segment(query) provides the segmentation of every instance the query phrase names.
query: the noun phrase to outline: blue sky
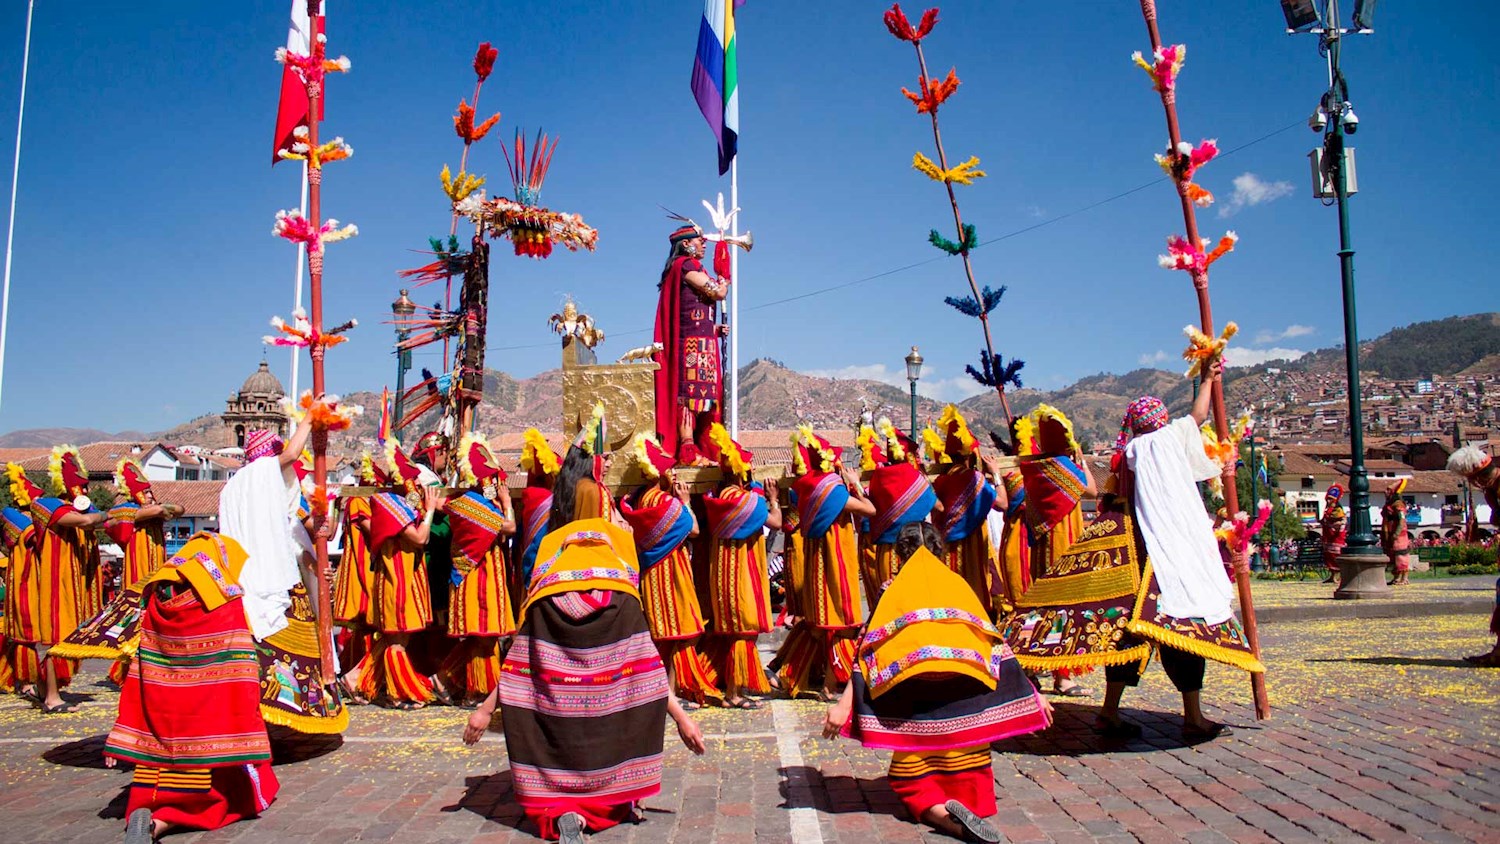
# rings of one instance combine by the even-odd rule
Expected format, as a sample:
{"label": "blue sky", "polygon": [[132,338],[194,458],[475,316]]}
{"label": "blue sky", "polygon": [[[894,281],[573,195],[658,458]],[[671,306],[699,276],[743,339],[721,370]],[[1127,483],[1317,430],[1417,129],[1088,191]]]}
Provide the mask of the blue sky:
{"label": "blue sky", "polygon": [[[260,360],[267,319],[290,312],[294,249],[269,233],[276,210],[297,204],[296,165],[268,166],[280,71],[270,55],[285,39],[286,0],[225,4],[41,2],[34,25],[0,431],[39,426],[154,429],[214,411]],[[461,153],[449,117],[471,89],[474,45],[488,39],[501,51],[480,110],[504,115],[470,160],[495,192],[509,187],[495,139],[540,126],[562,138],[542,201],[581,214],[601,231],[599,251],[531,261],[494,248],[489,365],[523,376],[557,366],[558,352],[545,320],[571,292],[607,333],[606,356],[646,343],[670,224],[657,205],[692,213],[719,189],[713,142],[688,89],[700,2],[512,2],[332,3],[331,50],[353,59],[353,74],[334,78],[323,133],[345,136],[356,155],[327,169],[324,213],[360,225],[360,237],[330,247],[325,291],[328,318],[361,320],[349,343],[329,353],[331,390],[376,389],[394,378],[387,307],[429,236],[446,233],[449,216],[436,174]],[[981,344],[977,326],[940,302],[966,289],[957,260],[942,259],[796,303],[769,303],[940,257],[925,233],[952,225],[943,190],[909,167],[913,151],[933,152],[928,124],[899,93],[918,73],[911,48],[885,33],[878,3],[779,4],[750,0],[739,12],[742,219],[758,245],[742,262],[742,360],[769,355],[796,369],[896,378],[909,345],[919,344],[929,364],[923,392],[954,399],[974,390],[961,371]],[[1362,128],[1357,137],[1360,192],[1352,204],[1363,337],[1417,320],[1494,308],[1496,244],[1488,198],[1497,192],[1497,56],[1482,29],[1452,23],[1483,18],[1479,2],[1452,3],[1448,21],[1427,17],[1426,4],[1381,4],[1376,35],[1354,39],[1343,58]],[[1159,100],[1128,56],[1149,46],[1136,3],[1044,4],[948,1],[926,48],[933,72],[955,66],[964,84],[940,113],[950,156],[978,155],[989,177],[959,191],[963,212],[984,241],[1018,232],[1150,182],[1166,135]],[[1318,140],[1303,124],[1327,83],[1313,38],[1284,36],[1277,2],[1204,3],[1161,1],[1163,38],[1190,47],[1178,94],[1187,139],[1216,138],[1226,150],[1272,135],[1205,168],[1198,178],[1221,202],[1199,217],[1207,237],[1235,228],[1241,245],[1212,272],[1215,316],[1241,323],[1241,358],[1332,345],[1341,337],[1335,213],[1311,198],[1306,154]],[[1165,236],[1182,228],[1172,188],[1165,182],[979,249],[973,259],[982,282],[1011,288],[995,317],[999,351],[1027,359],[1026,384],[1051,389],[1091,373],[1173,361],[1196,310],[1187,276],[1156,267]],[[10,158],[26,4],[11,2],[0,14],[0,133]],[[287,379],[288,354],[271,351],[272,369]]]}

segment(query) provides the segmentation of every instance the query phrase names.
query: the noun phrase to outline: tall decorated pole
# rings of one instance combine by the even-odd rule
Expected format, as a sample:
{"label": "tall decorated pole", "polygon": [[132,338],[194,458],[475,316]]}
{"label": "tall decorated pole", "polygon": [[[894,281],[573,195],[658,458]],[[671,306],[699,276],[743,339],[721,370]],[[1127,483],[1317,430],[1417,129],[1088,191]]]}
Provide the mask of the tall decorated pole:
{"label": "tall decorated pole", "polygon": [[[1176,107],[1175,82],[1185,60],[1185,44],[1164,46],[1159,33],[1155,0],[1140,0],[1153,54],[1149,61],[1138,52],[1133,57],[1136,64],[1146,71],[1161,99],[1170,140],[1165,155],[1157,155],[1157,163],[1172,177],[1179,197],[1186,237],[1171,236],[1168,240],[1168,253],[1159,259],[1164,268],[1187,271],[1192,279],[1199,311],[1200,330],[1189,329],[1191,344],[1184,356],[1194,363],[1190,375],[1212,365],[1222,354],[1228,339],[1236,330],[1234,322],[1227,323],[1224,332],[1216,340],[1209,290],[1209,266],[1233,249],[1237,238],[1233,231],[1226,234],[1211,251],[1206,251],[1196,220],[1196,208],[1210,205],[1213,195],[1192,181],[1196,170],[1219,153],[1215,141],[1205,141],[1194,147],[1183,142]],[[1259,659],[1260,653],[1246,544],[1231,548],[1242,621],[1252,652]],[[1231,455],[1238,451],[1226,411],[1221,379],[1211,380],[1213,425],[1220,449]],[[1240,510],[1235,480],[1236,460],[1231,457],[1223,461],[1223,492],[1227,513],[1239,515]],[[1250,674],[1257,719],[1269,718],[1270,709],[1263,672]]]}
{"label": "tall decorated pole", "polygon": [[[277,61],[293,69],[305,84],[310,105],[305,134],[299,131],[298,142],[281,157],[306,161],[308,180],[308,210],[305,216],[296,210],[278,212],[274,234],[305,247],[308,261],[310,317],[297,310],[291,323],[276,318],[272,322],[281,334],[266,339],[271,343],[306,347],[310,353],[313,387],[297,401],[301,412],[311,416],[311,439],[314,461],[309,502],[313,514],[316,562],[319,650],[324,678],[337,676],[332,646],[332,614],[330,585],[327,577],[330,528],[327,482],[327,433],[349,427],[356,408],[340,407],[337,397],[326,394],[324,356],[327,348],[344,341],[343,333],[356,324],[352,321],[325,332],[322,292],[324,246],[358,234],[355,225],[341,226],[336,219],[321,220],[321,183],[324,164],[349,157],[353,151],[340,137],[323,144],[319,139],[320,107],[325,73],[348,71],[348,58],[327,59],[325,35],[317,32],[311,40],[310,54],[302,55],[282,47],[276,54]],[[321,0],[307,0],[308,19],[317,20]]]}
{"label": "tall decorated pole", "polygon": [[966,366],[966,371],[980,384],[995,389],[1008,426],[1012,417],[1006,394],[1007,385],[1021,387],[1019,373],[1025,361],[1012,359],[1007,365],[995,351],[989,316],[999,304],[1007,288],[1002,285],[998,290],[978,285],[970,254],[979,245],[975,225],[963,223],[954,185],[970,185],[987,174],[979,168],[979,159],[974,156],[950,168],[938,118],[939,107],[951,97],[960,83],[955,70],[950,70],[944,79],[935,79],[929,75],[922,43],[938,22],[938,8],[927,9],[916,26],[912,25],[896,3],[884,15],[885,25],[894,37],[914,46],[920,72],[917,93],[903,88],[902,92],[916,107],[918,114],[926,114],[930,118],[937,159],[936,163],[919,151],[913,157],[912,168],[944,185],[951,207],[957,241],[950,241],[934,228],[928,238],[933,245],[949,255],[961,257],[970,295],[962,297],[945,297],[945,302],[966,316],[977,318],[981,325],[985,346],[980,352],[979,367]]}

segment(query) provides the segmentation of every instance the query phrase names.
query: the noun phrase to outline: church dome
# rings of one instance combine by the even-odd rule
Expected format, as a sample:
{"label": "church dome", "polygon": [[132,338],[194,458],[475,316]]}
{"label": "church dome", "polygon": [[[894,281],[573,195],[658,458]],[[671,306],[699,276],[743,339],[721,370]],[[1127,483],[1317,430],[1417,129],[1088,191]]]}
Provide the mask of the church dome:
{"label": "church dome", "polygon": [[270,395],[283,396],[285,392],[281,382],[269,370],[268,363],[263,360],[256,371],[249,376],[243,384],[239,392],[242,396],[247,394]]}

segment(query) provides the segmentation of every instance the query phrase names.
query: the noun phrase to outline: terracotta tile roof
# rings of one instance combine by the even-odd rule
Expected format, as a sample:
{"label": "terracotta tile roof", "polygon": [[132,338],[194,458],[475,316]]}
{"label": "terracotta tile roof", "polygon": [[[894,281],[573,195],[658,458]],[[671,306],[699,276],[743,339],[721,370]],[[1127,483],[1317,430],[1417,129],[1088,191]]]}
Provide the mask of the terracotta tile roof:
{"label": "terracotta tile roof", "polygon": [[1324,464],[1301,452],[1277,449],[1274,453],[1281,459],[1283,466],[1282,476],[1284,480],[1289,476],[1298,478],[1308,476],[1332,478],[1341,475],[1334,467]]}
{"label": "terracotta tile roof", "polygon": [[184,517],[200,517],[218,514],[219,495],[225,486],[226,481],[156,481],[152,483],[153,492],[159,502],[175,504],[184,507]]}
{"label": "terracotta tile roof", "polygon": [[20,465],[27,471],[45,471],[50,454],[50,448],[37,448],[6,448],[0,449],[0,463],[14,462]]}
{"label": "terracotta tile roof", "polygon": [[[1367,472],[1378,472],[1399,475],[1410,475],[1413,471],[1411,466],[1401,461],[1381,459],[1366,459],[1364,463]],[[1347,460],[1341,460],[1332,465],[1341,474],[1349,474],[1349,464]]]}
{"label": "terracotta tile roof", "polygon": [[1456,475],[1445,470],[1440,471],[1414,471],[1412,480],[1408,484],[1406,492],[1411,494],[1422,493],[1448,495],[1457,495],[1460,491],[1460,478]]}
{"label": "terracotta tile roof", "polygon": [[93,443],[78,447],[79,454],[92,479],[97,480],[112,479],[116,465],[122,457],[131,456],[140,461],[157,445],[167,448],[164,444],[154,441],[116,441]]}

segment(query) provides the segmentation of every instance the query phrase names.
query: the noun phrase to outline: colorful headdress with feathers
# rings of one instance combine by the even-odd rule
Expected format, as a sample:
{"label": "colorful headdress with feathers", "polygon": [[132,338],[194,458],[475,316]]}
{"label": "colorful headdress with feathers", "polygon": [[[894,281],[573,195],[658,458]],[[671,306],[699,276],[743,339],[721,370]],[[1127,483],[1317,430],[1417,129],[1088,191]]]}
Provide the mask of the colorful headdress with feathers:
{"label": "colorful headdress with feathers", "polygon": [[458,469],[459,477],[463,485],[471,487],[480,487],[492,479],[502,483],[507,479],[507,475],[499,464],[486,438],[481,433],[471,432],[464,436],[460,442],[458,457]]}
{"label": "colorful headdress with feathers", "polygon": [[88,474],[82,463],[78,449],[70,444],[53,447],[49,461],[49,473],[52,480],[62,491],[65,498],[71,497],[74,508],[83,512],[92,506],[87,496],[88,486]]}
{"label": "colorful headdress with feathers", "polygon": [[587,453],[597,458],[602,456],[607,450],[607,429],[605,417],[605,407],[602,401],[596,401],[594,408],[589,419],[581,428],[574,440],[573,445],[582,449]]}
{"label": "colorful headdress with feathers", "polygon": [[29,507],[38,499],[44,497],[44,491],[38,487],[27,477],[23,468],[17,463],[6,463],[5,468],[11,495],[15,503],[15,507],[23,510]]}
{"label": "colorful headdress with feathers", "polygon": [[881,438],[873,426],[866,424],[860,426],[856,441],[861,453],[861,462],[860,466],[862,471],[870,471],[888,464],[890,459],[882,446]]}
{"label": "colorful headdress with feathers", "polygon": [[369,486],[384,487],[390,485],[390,476],[374,459],[368,450],[362,453],[360,460],[359,476],[361,484]]}
{"label": "colorful headdress with feathers", "polygon": [[675,459],[664,451],[653,435],[642,433],[634,438],[629,454],[646,478],[657,479],[676,465]]}
{"label": "colorful headdress with feathers", "polygon": [[876,422],[876,429],[883,440],[886,452],[891,462],[905,461],[910,455],[917,455],[920,450],[918,444],[910,437],[896,428],[889,418],[882,418]]}
{"label": "colorful headdress with feathers", "polygon": [[966,421],[956,405],[948,404],[944,409],[939,419],[939,430],[944,435],[943,452],[950,460],[957,456],[966,456],[976,453],[979,447],[979,442],[968,427]]}
{"label": "colorful headdress with feathers", "polygon": [[708,438],[718,453],[717,458],[721,469],[738,479],[746,478],[753,467],[754,453],[742,446],[731,438],[726,428],[720,423],[715,422],[709,427]]}
{"label": "colorful headdress with feathers", "polygon": [[426,457],[430,460],[432,454],[446,448],[448,444],[447,436],[436,430],[423,433],[417,440],[411,453],[412,459],[418,459]]}
{"label": "colorful headdress with feathers", "polygon": [[793,469],[795,475],[814,474],[823,474],[832,471],[834,461],[839,458],[840,452],[825,439],[816,434],[810,424],[802,424],[792,433],[791,442],[794,447],[793,458]]}
{"label": "colorful headdress with feathers", "polygon": [[145,476],[143,468],[137,461],[129,457],[123,457],[118,461],[115,472],[115,484],[119,492],[124,494],[138,505],[145,503],[144,494],[151,490],[151,485]]}
{"label": "colorful headdress with feathers", "polygon": [[1410,478],[1402,478],[1397,481],[1388,485],[1385,490],[1385,495],[1387,499],[1398,498],[1403,494],[1408,485]]}
{"label": "colorful headdress with feathers", "polygon": [[416,492],[420,487],[421,470],[402,450],[398,439],[391,437],[385,441],[385,452],[387,464],[393,484],[402,488],[408,493]]}
{"label": "colorful headdress with feathers", "polygon": [[1332,503],[1337,503],[1341,501],[1345,491],[1341,484],[1334,484],[1329,487],[1325,493],[1325,501]]}
{"label": "colorful headdress with feathers", "polygon": [[1492,456],[1475,445],[1468,445],[1455,451],[1449,456],[1446,466],[1449,471],[1470,479],[1474,479],[1490,467],[1492,463]]}
{"label": "colorful headdress with feathers", "polygon": [[1042,403],[1027,416],[1016,418],[1014,425],[1015,444],[1017,456],[1043,455],[1048,456],[1070,456],[1081,448],[1075,437],[1072,423],[1064,413],[1055,407]]}
{"label": "colorful headdress with feathers", "polygon": [[528,484],[541,477],[556,475],[560,469],[561,461],[541,433],[536,428],[530,428],[523,433],[523,446],[520,461],[521,466],[528,474]]}

